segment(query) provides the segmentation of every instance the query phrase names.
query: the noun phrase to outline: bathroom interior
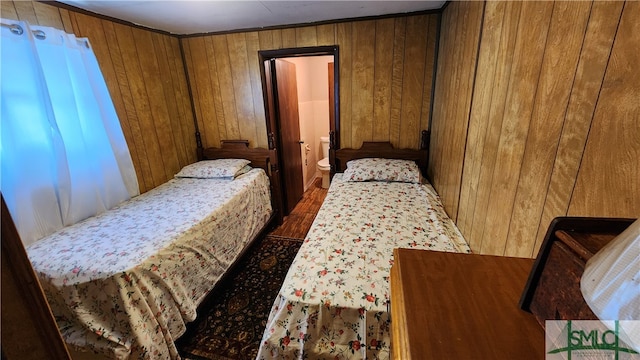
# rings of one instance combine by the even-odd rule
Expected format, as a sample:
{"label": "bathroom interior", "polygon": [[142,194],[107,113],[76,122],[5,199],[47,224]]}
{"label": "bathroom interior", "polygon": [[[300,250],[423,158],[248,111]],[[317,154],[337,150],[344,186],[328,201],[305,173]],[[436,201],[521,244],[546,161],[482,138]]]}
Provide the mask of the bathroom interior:
{"label": "bathroom interior", "polygon": [[334,61],[333,56],[310,56],[306,57],[294,57],[282,59],[295,64],[298,95],[299,120],[304,189],[305,191],[314,184],[316,178],[322,177],[322,188],[328,188],[329,184],[329,159],[328,161],[330,119],[329,114],[329,95],[328,64]]}

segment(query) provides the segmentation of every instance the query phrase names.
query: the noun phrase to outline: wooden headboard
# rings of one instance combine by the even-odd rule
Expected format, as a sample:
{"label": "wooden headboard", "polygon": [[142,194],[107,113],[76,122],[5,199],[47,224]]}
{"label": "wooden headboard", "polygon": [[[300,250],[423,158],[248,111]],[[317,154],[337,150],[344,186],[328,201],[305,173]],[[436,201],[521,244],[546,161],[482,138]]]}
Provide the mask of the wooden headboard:
{"label": "wooden headboard", "polygon": [[278,224],[282,223],[283,215],[282,216],[283,202],[282,195],[280,189],[280,176],[279,171],[272,165],[276,162],[271,160],[276,158],[276,151],[263,148],[249,148],[249,140],[221,140],[221,148],[198,148],[198,156],[199,160],[210,160],[228,158],[249,160],[252,167],[259,167],[264,169],[270,180],[272,206],[274,210],[275,218]]}
{"label": "wooden headboard", "polygon": [[429,132],[424,129],[421,134],[421,150],[409,149],[397,149],[389,142],[363,142],[361,149],[354,149],[348,148],[335,150],[332,154],[334,158],[332,163],[335,164],[335,172],[343,172],[346,168],[346,163],[351,160],[356,159],[377,157],[381,158],[413,160],[417,163],[423,175],[427,174],[428,156]]}

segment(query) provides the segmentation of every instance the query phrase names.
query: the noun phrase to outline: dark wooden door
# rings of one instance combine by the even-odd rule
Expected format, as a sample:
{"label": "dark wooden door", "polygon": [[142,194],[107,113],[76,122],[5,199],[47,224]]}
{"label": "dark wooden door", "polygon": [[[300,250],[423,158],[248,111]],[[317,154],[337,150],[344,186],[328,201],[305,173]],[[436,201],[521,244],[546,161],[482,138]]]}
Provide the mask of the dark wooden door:
{"label": "dark wooden door", "polygon": [[278,129],[277,135],[279,154],[279,166],[282,177],[285,210],[283,214],[288,215],[302,197],[304,191],[300,142],[300,135],[298,105],[297,86],[295,65],[280,59],[272,59],[270,63],[270,71],[273,93],[272,99],[275,106],[274,116],[276,123],[272,129]]}

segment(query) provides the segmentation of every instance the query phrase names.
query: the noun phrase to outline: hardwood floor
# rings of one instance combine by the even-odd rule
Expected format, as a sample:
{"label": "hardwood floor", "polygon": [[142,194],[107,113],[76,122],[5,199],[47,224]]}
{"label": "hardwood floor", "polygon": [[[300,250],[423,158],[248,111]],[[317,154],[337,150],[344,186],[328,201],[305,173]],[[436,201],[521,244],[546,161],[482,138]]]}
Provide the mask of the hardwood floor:
{"label": "hardwood floor", "polygon": [[280,236],[303,239],[306,235],[315,217],[327,194],[328,190],[321,187],[321,178],[317,178],[312,186],[304,193],[302,198],[289,215],[284,218],[283,223],[268,234]]}

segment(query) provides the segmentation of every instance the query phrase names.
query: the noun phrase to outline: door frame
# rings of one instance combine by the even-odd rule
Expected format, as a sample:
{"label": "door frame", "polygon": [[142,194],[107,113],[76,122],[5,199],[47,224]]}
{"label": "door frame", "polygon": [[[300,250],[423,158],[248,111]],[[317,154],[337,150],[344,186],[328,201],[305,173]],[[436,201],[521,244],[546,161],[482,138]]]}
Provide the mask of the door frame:
{"label": "door frame", "polygon": [[[280,158],[282,151],[281,144],[277,140],[279,137],[278,120],[272,118],[275,109],[270,109],[271,105],[267,96],[267,92],[270,91],[267,87],[266,73],[264,67],[265,61],[272,59],[295,57],[319,56],[332,55],[334,58],[334,84],[333,88],[334,98],[334,114],[333,121],[330,121],[330,156],[331,176],[335,171],[335,159],[334,155],[335,149],[339,148],[340,109],[339,104],[339,49],[337,44],[332,46],[322,46],[308,47],[290,48],[270,50],[259,50],[258,53],[265,112],[265,117],[268,139],[269,149],[275,149]],[[282,189],[283,192],[287,189]],[[279,164],[276,165],[280,168]]]}

